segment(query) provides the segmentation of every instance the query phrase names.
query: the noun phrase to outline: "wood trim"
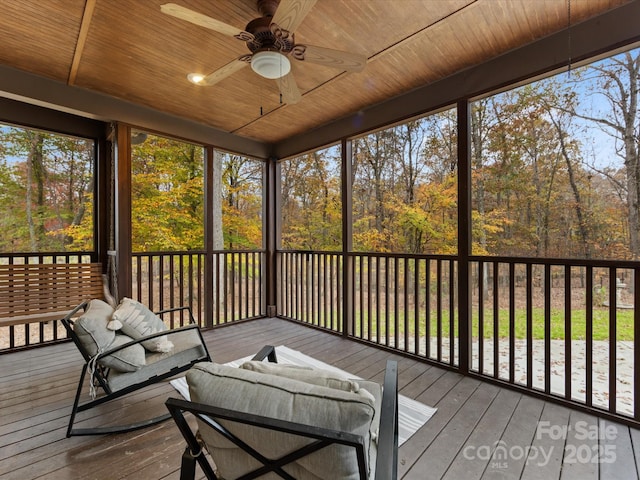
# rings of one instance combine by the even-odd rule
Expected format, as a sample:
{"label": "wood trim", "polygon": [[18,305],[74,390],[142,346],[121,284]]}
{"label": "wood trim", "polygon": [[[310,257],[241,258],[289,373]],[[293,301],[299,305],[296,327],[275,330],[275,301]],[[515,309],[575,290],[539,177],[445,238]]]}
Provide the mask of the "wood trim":
{"label": "wood trim", "polygon": [[130,126],[119,124],[117,128],[116,155],[116,164],[115,221],[116,227],[115,238],[118,290],[119,300],[124,297],[132,297],[132,274],[131,207],[131,184],[132,180],[131,167]]}
{"label": "wood trim", "polygon": [[71,67],[68,80],[68,85],[74,85],[80,62],[86,41],[93,14],[95,8],[96,0],[86,0],[86,1],[77,42]]}
{"label": "wood trim", "polygon": [[271,158],[264,164],[263,187],[264,194],[263,209],[263,247],[266,251],[265,260],[265,267],[264,286],[267,316],[276,316],[278,309],[278,257],[277,252],[281,244],[281,219],[279,213],[281,209],[281,165],[275,158]]}
{"label": "wood trim", "polygon": [[0,121],[21,126],[40,129],[76,136],[87,138],[98,138],[103,136],[106,123],[96,120],[46,108],[16,100],[0,97]]}
{"label": "wood trim", "polygon": [[[117,121],[152,131],[161,132],[200,144],[209,144],[226,151],[260,159],[267,159],[272,148],[270,144],[232,134],[216,128],[97,92],[74,86],[12,68],[4,65],[0,65],[0,96],[14,100],[78,116],[106,122]],[[0,115],[6,115],[0,110]]]}
{"label": "wood trim", "polygon": [[[214,214],[213,208],[214,204],[214,170],[215,154],[214,150],[210,145],[204,148],[204,209],[204,238],[205,244],[204,289],[204,298],[213,299],[214,289],[214,277],[219,273],[215,272],[213,259],[214,251],[213,236]],[[213,306],[211,301],[204,301],[204,325],[210,328],[214,323],[214,313]]]}
{"label": "wood trim", "polygon": [[111,177],[112,142],[106,139],[108,127],[105,126],[103,136],[96,141],[94,152],[95,152],[94,167],[94,195],[95,199],[94,206],[94,250],[96,251],[99,262],[105,266],[108,265],[108,255],[110,236],[111,214],[112,212],[109,206],[112,204]]}
{"label": "wood trim", "polygon": [[459,332],[459,368],[462,374],[467,374],[470,368],[471,354],[470,328],[471,322],[471,297],[469,259],[471,253],[472,241],[471,229],[472,221],[471,177],[470,132],[471,115],[469,101],[460,101],[457,105],[458,139],[457,149],[458,159],[458,275],[458,308],[459,320],[458,324]]}
{"label": "wood trim", "polygon": [[353,276],[354,274],[354,258],[349,253],[353,250],[352,219],[353,215],[352,200],[352,160],[353,154],[352,141],[343,139],[341,145],[341,185],[342,215],[342,256],[343,260],[342,277],[342,282],[343,310],[342,317],[343,321],[342,332],[345,336],[353,335],[353,310],[354,288]]}

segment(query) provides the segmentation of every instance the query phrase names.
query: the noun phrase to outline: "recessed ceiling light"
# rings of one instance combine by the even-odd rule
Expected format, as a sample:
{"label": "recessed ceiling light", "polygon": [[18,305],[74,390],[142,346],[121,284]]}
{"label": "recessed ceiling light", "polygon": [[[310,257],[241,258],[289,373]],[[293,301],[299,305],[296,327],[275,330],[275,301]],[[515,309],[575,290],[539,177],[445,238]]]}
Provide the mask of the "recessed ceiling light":
{"label": "recessed ceiling light", "polygon": [[204,79],[204,75],[197,73],[189,73],[187,76],[188,80],[192,83],[193,83],[197,85]]}

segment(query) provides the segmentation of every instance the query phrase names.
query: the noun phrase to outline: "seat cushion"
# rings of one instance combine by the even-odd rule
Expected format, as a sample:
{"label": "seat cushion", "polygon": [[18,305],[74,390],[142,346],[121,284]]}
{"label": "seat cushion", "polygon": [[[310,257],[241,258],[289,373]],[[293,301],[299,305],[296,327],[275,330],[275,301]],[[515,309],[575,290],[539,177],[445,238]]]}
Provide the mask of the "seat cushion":
{"label": "seat cushion", "polygon": [[[136,301],[129,298],[124,298],[118,306],[113,315],[113,321],[121,323],[120,331],[124,334],[136,340],[151,334],[167,330],[167,328],[162,320],[144,305]],[[145,349],[155,352],[170,352],[174,345],[168,340],[167,336],[160,336],[147,341],[143,341],[142,344]]]}
{"label": "seat cushion", "polygon": [[[354,392],[326,387],[284,377],[206,362],[198,364],[188,372],[187,377],[192,401],[227,409],[323,428],[352,433],[362,437],[368,464],[375,455],[371,433],[377,430],[375,423],[377,402],[364,389]],[[284,468],[289,474],[298,479],[360,479],[355,448],[332,445],[300,459]],[[200,432],[207,445],[221,476],[225,478],[236,478],[260,466],[258,462],[212,429],[201,423]],[[245,442],[269,458],[278,458],[311,442],[307,439],[266,429],[223,421],[225,426]]]}
{"label": "seat cushion", "polygon": [[113,391],[117,391],[127,387],[147,381],[152,378],[173,370],[179,371],[183,371],[191,364],[200,359],[206,358],[207,352],[196,329],[187,329],[180,331],[173,331],[170,335],[173,344],[175,345],[171,352],[147,352],[145,358],[145,366],[133,373],[123,373],[116,371],[112,371],[109,376],[109,386]]}

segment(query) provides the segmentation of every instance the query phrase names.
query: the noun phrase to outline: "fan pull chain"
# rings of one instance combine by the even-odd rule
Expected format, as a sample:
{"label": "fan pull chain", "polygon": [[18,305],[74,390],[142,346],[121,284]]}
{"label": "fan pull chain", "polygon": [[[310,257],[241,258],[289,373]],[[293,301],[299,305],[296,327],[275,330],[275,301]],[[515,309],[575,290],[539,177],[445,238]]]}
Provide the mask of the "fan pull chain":
{"label": "fan pull chain", "polygon": [[263,116],[263,108],[264,107],[260,106],[260,116]]}
{"label": "fan pull chain", "polygon": [[282,95],[282,59],[280,59],[279,63],[280,73],[279,80],[278,78],[279,84],[279,102],[281,106],[283,102]]}

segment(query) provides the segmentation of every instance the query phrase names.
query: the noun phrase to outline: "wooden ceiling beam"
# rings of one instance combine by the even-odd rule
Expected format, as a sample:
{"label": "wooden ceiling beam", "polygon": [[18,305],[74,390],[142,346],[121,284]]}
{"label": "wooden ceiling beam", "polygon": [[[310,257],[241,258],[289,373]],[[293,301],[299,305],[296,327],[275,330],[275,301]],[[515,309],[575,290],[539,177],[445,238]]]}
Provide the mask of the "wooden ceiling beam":
{"label": "wooden ceiling beam", "polygon": [[9,67],[0,64],[0,96],[88,118],[104,121],[119,121],[139,128],[157,132],[161,132],[198,143],[212,145],[220,149],[261,159],[267,159],[272,148],[270,144],[242,137],[193,121],[103,94],[74,86]]}
{"label": "wooden ceiling beam", "polygon": [[86,41],[93,14],[95,8],[96,0],[86,0],[80,28],[68,79],[68,85],[74,85],[79,67],[80,62]]}

